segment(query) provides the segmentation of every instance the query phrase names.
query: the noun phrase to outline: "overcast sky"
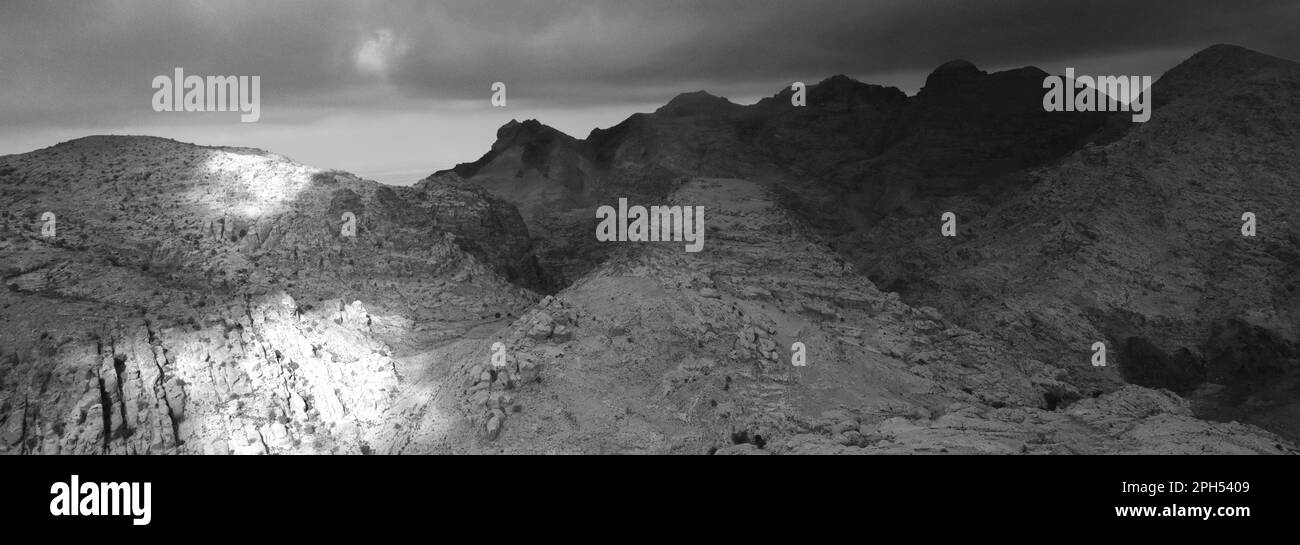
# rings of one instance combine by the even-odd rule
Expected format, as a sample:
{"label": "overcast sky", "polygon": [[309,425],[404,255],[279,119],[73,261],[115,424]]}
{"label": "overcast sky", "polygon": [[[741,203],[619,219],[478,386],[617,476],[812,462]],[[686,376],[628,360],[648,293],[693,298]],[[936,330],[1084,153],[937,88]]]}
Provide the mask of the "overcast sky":
{"label": "overcast sky", "polygon": [[[477,158],[490,146],[497,128],[511,119],[536,118],[579,138],[639,111],[651,111],[681,92],[703,89],[745,104],[774,93],[794,81],[815,82],[838,73],[914,93],[934,66],[962,57],[989,71],[1031,65],[1059,74],[1069,65],[1084,74],[1158,75],[1200,49],[1215,43],[1233,43],[1293,60],[1300,59],[1300,0],[1093,0],[1070,2],[1039,0],[698,0],[558,1],[540,0],[394,1],[0,0],[0,154],[25,152],[89,134],[151,134],[204,144],[260,147],[318,167],[339,168],[388,183],[412,183],[432,171]],[[258,123],[240,123],[237,114],[157,113],[151,108],[153,76],[170,75],[176,66],[193,75],[260,75],[262,116]],[[491,108],[490,85],[497,80],[507,83],[508,108]]]}

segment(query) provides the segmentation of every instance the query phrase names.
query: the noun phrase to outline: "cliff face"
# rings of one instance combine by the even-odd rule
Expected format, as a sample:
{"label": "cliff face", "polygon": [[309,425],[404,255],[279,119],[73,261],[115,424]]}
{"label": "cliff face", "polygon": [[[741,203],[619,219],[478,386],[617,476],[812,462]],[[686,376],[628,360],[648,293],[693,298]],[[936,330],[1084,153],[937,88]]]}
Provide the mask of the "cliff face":
{"label": "cliff face", "polygon": [[[396,190],[340,173],[321,172],[257,150],[197,147],[154,138],[94,137],[27,154],[0,158],[5,203],[0,251],[5,256],[0,347],[0,448],[12,452],[352,452],[362,449],[398,389],[401,353],[461,336],[470,329],[518,312],[534,296],[504,281],[537,282],[537,273],[521,221],[509,206],[471,189]],[[55,237],[41,237],[44,212],[54,213]],[[350,222],[356,236],[342,234]]]}
{"label": "cliff face", "polygon": [[428,214],[433,228],[451,234],[459,247],[473,255],[511,283],[536,291],[554,291],[556,280],[539,263],[525,222],[516,207],[479,186],[465,183],[454,176],[446,176],[435,181],[431,179],[423,181],[412,188],[394,188],[397,195],[421,209],[420,214]]}

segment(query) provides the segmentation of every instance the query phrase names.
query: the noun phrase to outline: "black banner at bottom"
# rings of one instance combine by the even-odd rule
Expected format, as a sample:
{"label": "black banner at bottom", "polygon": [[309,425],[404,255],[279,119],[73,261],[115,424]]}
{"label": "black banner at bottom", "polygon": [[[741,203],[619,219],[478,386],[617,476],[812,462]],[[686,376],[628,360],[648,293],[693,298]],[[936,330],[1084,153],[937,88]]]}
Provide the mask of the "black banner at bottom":
{"label": "black banner at bottom", "polygon": [[1096,530],[1108,527],[1196,533],[1208,531],[1247,532],[1283,525],[1293,517],[1297,475],[1295,461],[1286,457],[844,457],[840,458],[594,457],[345,457],[7,457],[4,491],[0,496],[0,519],[9,535],[62,535],[87,531],[101,537],[176,539],[176,530],[200,537],[204,528],[221,529],[207,538],[243,536],[241,527],[256,535],[332,536],[349,531],[419,532],[425,536],[443,526],[448,540],[468,523],[493,532],[601,532],[587,523],[635,524],[643,538],[686,522],[729,535],[738,532],[748,535],[792,527],[810,531],[842,525],[884,525],[923,520],[925,533],[995,534],[1000,523]]}

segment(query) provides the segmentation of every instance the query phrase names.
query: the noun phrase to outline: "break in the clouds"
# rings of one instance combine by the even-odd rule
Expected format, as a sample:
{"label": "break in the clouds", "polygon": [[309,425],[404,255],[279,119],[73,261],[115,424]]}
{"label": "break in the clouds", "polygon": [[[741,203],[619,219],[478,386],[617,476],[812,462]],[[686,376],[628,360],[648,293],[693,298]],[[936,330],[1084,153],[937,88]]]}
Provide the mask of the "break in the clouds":
{"label": "break in the clouds", "polygon": [[390,65],[399,57],[405,55],[407,49],[404,45],[399,43],[393,30],[388,28],[380,28],[373,31],[372,35],[362,40],[356,54],[356,60],[357,68],[364,72],[383,76],[387,75]]}
{"label": "break in the clouds", "polygon": [[[437,112],[470,112],[486,107],[491,82],[507,81],[516,118],[543,111],[578,120],[586,110],[608,112],[660,104],[680,91],[702,89],[733,98],[771,94],[792,80],[816,81],[837,72],[914,91],[926,72],[949,59],[964,58],[989,68],[1035,65],[1051,70],[1112,60],[1129,64],[1115,72],[1159,74],[1174,62],[1212,43],[1234,43],[1283,57],[1300,59],[1300,3],[1293,0],[1189,1],[1093,0],[1061,3],[1038,0],[936,1],[787,0],[597,1],[217,1],[49,0],[0,4],[0,153],[20,152],[21,134],[88,129],[122,132],[177,124],[150,110],[150,80],[179,66],[190,74],[257,75],[262,78],[262,124],[303,126],[341,118],[433,115],[424,135],[437,131]],[[183,115],[186,134],[241,136],[226,126],[237,118]],[[310,140],[324,138],[327,131],[304,131],[298,146],[310,156]],[[270,128],[247,128],[243,134],[255,141]],[[363,149],[366,135],[353,135]]]}

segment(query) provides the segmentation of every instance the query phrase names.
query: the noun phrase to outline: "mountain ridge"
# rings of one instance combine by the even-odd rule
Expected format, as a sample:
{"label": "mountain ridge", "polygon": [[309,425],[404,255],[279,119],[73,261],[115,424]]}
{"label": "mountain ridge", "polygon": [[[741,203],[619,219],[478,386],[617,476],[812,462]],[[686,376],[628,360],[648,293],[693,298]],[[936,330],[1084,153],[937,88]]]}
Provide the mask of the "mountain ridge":
{"label": "mountain ridge", "polygon": [[[1113,390],[1128,381],[1173,388],[1187,394],[1201,372],[1186,374],[1178,368],[1201,366],[1206,351],[1218,353],[1253,329],[1226,318],[1210,336],[1236,330],[1212,349],[1192,345],[1182,324],[1162,333],[1145,325],[1137,336],[1118,304],[1076,306],[1068,301],[1077,295],[1038,294],[1010,311],[987,309],[1002,297],[985,279],[953,282],[954,278],[991,274],[987,244],[1015,245],[1017,220],[993,211],[1012,210],[1038,218],[1027,198],[1040,199],[1043,171],[1090,169],[1117,161],[1113,150],[1124,149],[1134,166],[1152,161],[1144,139],[1166,131],[1171,142],[1215,141],[1218,148],[1195,144],[1222,164],[1241,169],[1252,160],[1267,167],[1250,167],[1272,182],[1265,191],[1285,202],[1296,201],[1280,184],[1297,124],[1273,112],[1293,110],[1298,82],[1293,63],[1236,46],[1216,45],[1199,52],[1161,76],[1151,90],[1158,120],[1130,123],[1127,114],[1042,112],[1042,70],[1030,67],[988,73],[963,60],[939,66],[915,96],[835,76],[809,88],[809,107],[791,107],[789,88],[749,106],[727,107],[717,114],[689,109],[690,125],[652,114],[636,114],[611,128],[591,131],[603,148],[599,156],[626,172],[659,182],[637,188],[649,203],[667,196],[668,180],[697,176],[745,177],[770,185],[824,240],[886,289],[900,292],[908,302],[935,307],[962,318],[961,323],[980,329],[974,315],[1005,315],[1010,322],[1043,324],[1043,330],[1014,327],[1007,336],[1037,357],[1076,353],[1101,338],[1119,354],[1119,372],[1066,364],[1082,389]],[[1043,240],[1061,240],[1036,251],[1048,255],[1051,271],[1065,272],[1074,268],[1059,259],[1111,229],[1073,211],[1053,208],[1062,220],[1035,219],[1051,227]],[[956,247],[934,236],[936,218],[944,210],[954,210],[964,223]],[[818,103],[818,89],[829,83],[873,97],[874,101]],[[1139,210],[1104,199],[1133,218],[1149,216],[1177,194],[1161,189],[1167,195]],[[1178,149],[1162,160],[1198,164],[1207,172],[1230,171]],[[1292,339],[1295,320],[1269,327],[1263,338]],[[1199,414],[1247,414],[1202,404],[1206,396],[1196,397]],[[1049,203],[1096,202],[1098,197],[1075,193],[1074,197],[1051,196]],[[1272,287],[1287,268],[1284,259],[1268,266],[1277,273],[1257,281]],[[588,232],[579,212],[576,221],[556,234]],[[1284,355],[1296,353],[1289,345],[1267,341]],[[1098,259],[1132,260],[1119,244],[1120,254]],[[1113,179],[1126,180],[1134,173],[1118,168]],[[609,196],[629,188],[608,182]],[[1284,208],[1269,207],[1271,217],[1284,218]],[[1140,371],[1147,361],[1166,371]],[[1116,216],[1100,208],[1092,218]],[[543,261],[563,264],[563,257],[548,256]],[[1018,261],[997,265],[1016,271]],[[1231,385],[1232,396],[1250,396]],[[1043,312],[1031,311],[1047,297]],[[1152,226],[1131,226],[1142,234]],[[1239,190],[1222,194],[1245,198]],[[1079,288],[1057,287],[1067,294]],[[955,272],[957,262],[969,272]],[[947,284],[939,293],[926,291]]]}

